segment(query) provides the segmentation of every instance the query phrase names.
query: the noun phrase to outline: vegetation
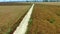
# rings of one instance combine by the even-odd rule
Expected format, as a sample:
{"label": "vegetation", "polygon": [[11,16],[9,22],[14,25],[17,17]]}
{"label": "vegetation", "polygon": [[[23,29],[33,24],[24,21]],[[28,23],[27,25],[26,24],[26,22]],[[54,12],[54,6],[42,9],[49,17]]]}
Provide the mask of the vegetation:
{"label": "vegetation", "polygon": [[32,17],[29,21],[29,24],[32,24]]}
{"label": "vegetation", "polygon": [[51,22],[49,23],[54,23],[55,21],[54,17],[53,19],[52,17],[49,21]]}
{"label": "vegetation", "polygon": [[29,30],[32,24],[32,20],[34,19],[30,18],[28,28],[25,34],[28,34],[29,32]]}
{"label": "vegetation", "polygon": [[[2,5],[0,6],[0,24],[2,24],[2,25],[0,25],[0,34],[10,34],[11,33],[12,34],[14,30],[16,29],[16,27],[19,25],[20,22],[20,23],[24,16],[25,16],[25,14],[27,13],[27,11],[31,7],[31,5],[28,5],[29,4],[25,5],[25,4],[22,4],[20,3],[19,5],[13,3],[13,4],[11,3],[11,4],[7,3],[6,5],[4,5],[5,3],[3,3],[4,6],[3,6]],[[7,10],[9,10],[7,11]],[[4,23],[6,23],[4,24]],[[7,5],[8,4],[8,5]],[[19,22],[18,21],[19,21]],[[18,23],[17,23],[18,22]]]}
{"label": "vegetation", "polygon": [[57,11],[56,13],[59,17],[60,15],[60,11]]}
{"label": "vegetation", "polygon": [[10,34],[12,30],[10,27],[7,32],[6,33],[6,34]]}

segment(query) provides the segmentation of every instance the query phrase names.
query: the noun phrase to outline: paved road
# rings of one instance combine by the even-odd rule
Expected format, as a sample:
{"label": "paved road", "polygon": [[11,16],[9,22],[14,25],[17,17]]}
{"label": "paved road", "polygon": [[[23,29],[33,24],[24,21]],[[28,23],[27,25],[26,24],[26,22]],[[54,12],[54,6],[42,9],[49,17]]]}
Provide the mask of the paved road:
{"label": "paved road", "polygon": [[17,28],[15,32],[12,34],[25,34],[26,30],[27,30],[28,22],[32,13],[32,12],[34,5],[35,4],[33,4],[26,15],[25,16],[18,27]]}
{"label": "paved road", "polygon": [[30,7],[30,5],[18,5],[20,6],[16,5],[17,6],[13,5],[15,6],[10,6],[6,5],[8,6],[0,6],[0,34],[4,34],[8,31],[7,30],[11,29],[12,25],[13,27],[14,25],[18,20],[20,17],[21,19],[21,16],[25,14]]}

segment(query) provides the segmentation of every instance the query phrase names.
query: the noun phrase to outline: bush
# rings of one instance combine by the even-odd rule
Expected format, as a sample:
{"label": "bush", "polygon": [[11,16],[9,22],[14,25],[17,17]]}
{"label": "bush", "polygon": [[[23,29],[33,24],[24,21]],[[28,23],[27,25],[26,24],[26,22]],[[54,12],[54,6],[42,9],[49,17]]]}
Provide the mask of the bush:
{"label": "bush", "polygon": [[56,20],[52,18],[48,21],[50,21],[50,23],[54,23],[55,21]]}

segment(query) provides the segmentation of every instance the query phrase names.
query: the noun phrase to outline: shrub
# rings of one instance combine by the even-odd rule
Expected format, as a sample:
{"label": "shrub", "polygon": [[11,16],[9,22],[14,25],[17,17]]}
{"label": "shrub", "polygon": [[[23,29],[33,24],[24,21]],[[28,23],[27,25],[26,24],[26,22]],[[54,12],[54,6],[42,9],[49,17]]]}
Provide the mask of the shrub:
{"label": "shrub", "polygon": [[50,23],[54,23],[55,21],[56,20],[52,18],[48,21],[50,21]]}

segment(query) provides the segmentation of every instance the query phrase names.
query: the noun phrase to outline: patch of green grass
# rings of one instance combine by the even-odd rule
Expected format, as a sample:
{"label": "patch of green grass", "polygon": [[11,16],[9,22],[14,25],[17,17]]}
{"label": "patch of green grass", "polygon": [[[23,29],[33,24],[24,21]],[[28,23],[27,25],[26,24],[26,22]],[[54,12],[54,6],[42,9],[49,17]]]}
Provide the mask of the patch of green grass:
{"label": "patch of green grass", "polygon": [[53,19],[52,17],[49,21],[51,22],[49,23],[54,23],[55,21],[54,17]]}
{"label": "patch of green grass", "polygon": [[9,28],[7,32],[4,34],[11,34],[9,33],[13,30]]}
{"label": "patch of green grass", "polygon": [[32,23],[33,19],[31,17],[29,21],[28,24],[29,22],[28,28],[25,34],[28,34],[30,30],[29,30],[32,25]]}
{"label": "patch of green grass", "polygon": [[29,23],[30,24],[32,24],[32,18],[30,18]]}

